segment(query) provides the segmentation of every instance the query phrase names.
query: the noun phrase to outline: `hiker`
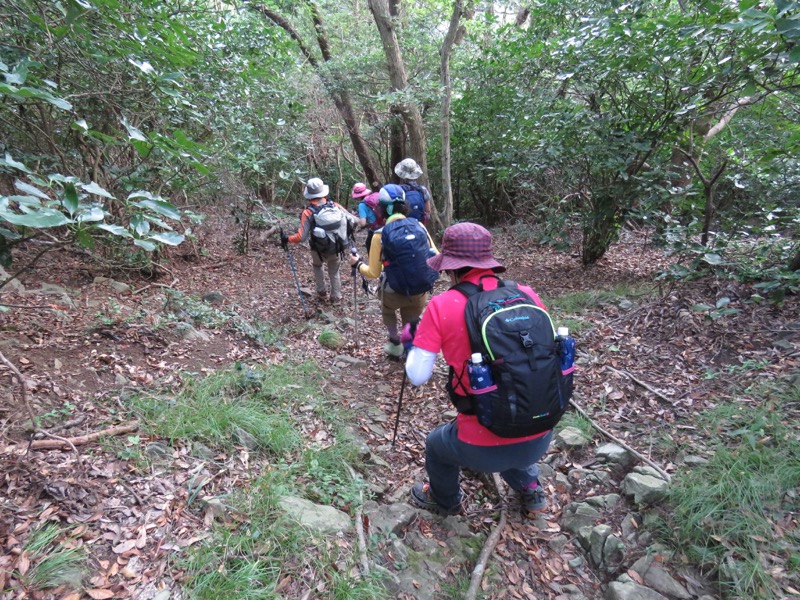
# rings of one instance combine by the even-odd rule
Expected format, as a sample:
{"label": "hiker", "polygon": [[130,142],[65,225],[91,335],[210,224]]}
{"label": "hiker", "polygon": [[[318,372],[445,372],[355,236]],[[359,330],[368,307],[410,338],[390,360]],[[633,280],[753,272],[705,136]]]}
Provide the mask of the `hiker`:
{"label": "hiker", "polygon": [[311,248],[312,265],[314,274],[318,299],[323,303],[328,297],[325,281],[323,266],[327,268],[330,284],[330,302],[339,303],[342,299],[341,281],[339,271],[341,258],[348,247],[350,231],[355,229],[357,219],[337,203],[328,199],[329,187],[319,178],[310,178],[306,184],[303,195],[311,203],[301,212],[299,228],[296,233],[288,236],[281,231],[281,243],[285,248],[287,243],[298,244],[308,240]]}
{"label": "hiker", "polygon": [[[533,513],[544,510],[548,504],[540,482],[537,462],[547,453],[552,437],[552,427],[564,411],[562,388],[554,390],[560,406],[557,416],[545,422],[547,429],[519,437],[501,437],[480,423],[473,400],[481,397],[468,395],[470,381],[467,365],[475,351],[468,321],[468,297],[459,289],[486,289],[515,290],[508,298],[518,300],[525,296],[526,310],[541,312],[552,330],[552,323],[542,302],[530,287],[522,285],[506,288],[495,275],[506,270],[493,256],[491,232],[476,224],[465,222],[451,226],[444,232],[440,254],[427,260],[432,269],[446,273],[454,287],[432,298],[415,332],[404,329],[401,339],[410,348],[405,365],[408,381],[415,386],[423,385],[431,377],[437,355],[441,351],[450,369],[447,386],[449,396],[458,411],[456,420],[433,429],[426,438],[426,468],[429,484],[415,483],[409,496],[414,505],[443,515],[457,514],[461,508],[460,472],[463,467],[476,472],[499,472],[510,487],[521,493],[524,509]],[[528,333],[521,324],[526,317],[506,316],[502,327],[514,330],[511,343],[522,346]],[[528,363],[531,359],[539,369],[540,351],[534,340],[529,356],[522,348],[522,382],[537,378]],[[495,384],[505,380],[505,371],[492,369]],[[501,312],[506,303],[491,304],[490,314]],[[558,355],[547,359],[554,360],[559,379],[562,375]],[[555,332],[551,332],[549,344],[554,345]],[[526,426],[536,419],[538,415],[526,420]],[[517,410],[516,397],[512,412]],[[506,358],[513,363],[510,353]]]}
{"label": "hiker", "polygon": [[410,158],[406,158],[396,165],[394,170],[396,175],[403,180],[402,187],[406,196],[406,203],[409,207],[409,211],[408,216],[416,219],[425,225],[429,221],[432,201],[431,194],[427,187],[421,185],[415,182],[423,173],[422,169],[414,159]]}
{"label": "hiker", "polygon": [[385,218],[379,206],[379,192],[373,192],[363,183],[359,182],[353,185],[351,196],[355,199],[360,199],[358,210],[359,225],[363,228],[367,228],[367,235],[365,245],[367,252],[369,252],[370,244],[375,231],[381,228],[385,223]]}
{"label": "hiker", "polygon": [[374,279],[380,277],[380,291],[382,319],[388,333],[388,341],[384,347],[385,354],[399,359],[404,353],[404,348],[400,341],[400,332],[397,315],[398,310],[403,325],[418,321],[426,305],[427,296],[439,274],[429,267],[426,262],[429,257],[436,254],[437,250],[428,232],[422,224],[406,217],[408,209],[403,190],[399,185],[387,184],[379,191],[379,206],[386,216],[386,225],[374,232],[369,249],[368,265],[357,254],[347,257],[351,266],[355,265],[363,276]]}

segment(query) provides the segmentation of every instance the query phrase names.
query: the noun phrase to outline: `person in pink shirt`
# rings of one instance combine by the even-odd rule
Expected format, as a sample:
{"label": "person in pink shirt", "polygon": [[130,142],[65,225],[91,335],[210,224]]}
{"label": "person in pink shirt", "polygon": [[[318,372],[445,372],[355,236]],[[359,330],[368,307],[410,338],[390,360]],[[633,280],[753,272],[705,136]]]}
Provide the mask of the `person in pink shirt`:
{"label": "person in pink shirt", "polygon": [[[547,499],[539,480],[538,462],[546,453],[552,440],[552,430],[521,438],[499,437],[480,424],[464,391],[470,388],[465,365],[471,354],[465,314],[467,299],[460,291],[450,289],[431,299],[411,341],[406,329],[404,342],[411,346],[406,363],[407,381],[416,386],[424,384],[431,376],[437,355],[440,351],[451,370],[447,387],[451,400],[459,411],[456,419],[433,430],[426,438],[426,470],[430,484],[416,483],[411,490],[411,502],[420,507],[441,514],[457,514],[461,509],[460,471],[464,467],[476,472],[498,472],[511,488],[521,493],[524,510],[532,513],[539,512],[547,508]],[[448,275],[453,285],[465,281],[477,284],[482,281],[484,289],[494,289],[498,280],[495,275],[506,270],[492,255],[492,234],[480,225],[465,222],[451,226],[444,233],[440,253],[427,261],[430,267]],[[519,284],[519,289],[528,295],[541,309],[546,309],[536,293],[530,287]]]}

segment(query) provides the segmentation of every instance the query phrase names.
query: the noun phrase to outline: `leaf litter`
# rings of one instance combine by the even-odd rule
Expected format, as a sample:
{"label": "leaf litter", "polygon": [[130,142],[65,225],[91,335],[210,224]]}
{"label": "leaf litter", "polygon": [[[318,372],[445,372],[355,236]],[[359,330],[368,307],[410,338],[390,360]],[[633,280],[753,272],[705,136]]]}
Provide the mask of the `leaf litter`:
{"label": "leaf litter", "polygon": [[[424,478],[424,440],[429,430],[453,416],[444,391],[445,370],[438,367],[432,382],[419,389],[406,388],[396,447],[390,447],[403,366],[382,357],[383,328],[373,302],[359,306],[359,344],[352,339],[352,329],[338,324],[349,344],[338,352],[319,347],[314,328],[307,328],[293,280],[280,247],[268,240],[255,243],[249,256],[235,255],[228,241],[236,234],[218,218],[205,223],[210,260],[169,250],[169,286],[196,297],[217,290],[243,321],[268,323],[283,337],[282,346],[259,343],[234,320],[209,332],[208,341],[185,340],[159,325],[171,298],[160,285],[133,280],[137,294],[109,296],[86,281],[86,258],[64,251],[47,256],[22,281],[29,289],[46,280],[74,291],[73,308],[56,302],[51,310],[0,313],[7,351],[28,381],[33,405],[45,428],[71,423],[60,435],[81,436],[125,420],[125,397],[134,391],[179,389],[187,373],[201,376],[238,361],[268,364],[315,359],[330,373],[329,392],[358,416],[354,425],[380,463],[369,475],[381,490],[378,502],[403,501],[412,482]],[[220,507],[218,495],[246,484],[264,464],[244,446],[229,454],[219,451],[211,461],[195,458],[188,443],[150,439],[140,432],[135,443],[106,440],[81,447],[79,454],[57,450],[32,450],[22,457],[7,450],[30,439],[31,428],[17,406],[15,385],[7,372],[0,371],[0,473],[0,541],[5,553],[0,557],[1,599],[24,598],[31,589],[26,578],[42,559],[25,549],[37,529],[53,523],[62,529],[54,547],[86,552],[85,595],[91,598],[135,598],[164,600],[180,587],[181,572],[173,572],[170,559],[207,538],[214,520],[237,522],[247,517]],[[579,336],[578,400],[599,423],[651,458],[659,459],[653,428],[703,449],[693,426],[693,414],[732,397],[738,382],[798,371],[798,305],[789,298],[783,307],[741,304],[749,292],[746,286],[707,279],[655,291],[655,300],[645,299],[629,309],[608,301],[580,315],[591,327]],[[494,554],[500,569],[482,584],[490,598],[560,598],[569,583],[591,597],[602,583],[588,571],[571,569],[568,561],[580,553],[570,544],[556,552],[546,543],[559,533],[560,510],[570,501],[609,491],[579,480],[571,492],[548,483],[552,503],[543,520],[530,521],[509,510],[509,523]],[[571,291],[607,289],[614,283],[650,283],[668,259],[632,232],[596,265],[584,270],[575,254],[560,253],[499,231],[495,233],[496,252],[513,276],[550,299]],[[470,528],[489,532],[498,503],[493,487],[480,477],[464,477]],[[697,304],[713,305],[722,293],[744,310],[714,321],[692,310]],[[333,440],[322,422],[300,408],[310,444],[325,445]],[[165,453],[143,470],[124,451],[130,446],[159,448]],[[441,543],[448,536],[435,519],[420,517],[412,526]],[[84,597],[64,584],[30,596],[65,600]],[[353,315],[352,306],[316,306],[308,299],[310,307],[332,314],[336,324]],[[563,472],[584,459],[552,452],[547,461]],[[3,301],[9,304],[40,304],[37,297],[4,290]],[[299,275],[313,289],[306,255],[298,250],[295,257]],[[367,367],[336,366],[334,358],[343,353],[364,361]],[[795,344],[793,352],[775,349],[776,337]],[[278,586],[289,591],[294,584],[283,580]],[[798,527],[793,520],[774,527]]]}

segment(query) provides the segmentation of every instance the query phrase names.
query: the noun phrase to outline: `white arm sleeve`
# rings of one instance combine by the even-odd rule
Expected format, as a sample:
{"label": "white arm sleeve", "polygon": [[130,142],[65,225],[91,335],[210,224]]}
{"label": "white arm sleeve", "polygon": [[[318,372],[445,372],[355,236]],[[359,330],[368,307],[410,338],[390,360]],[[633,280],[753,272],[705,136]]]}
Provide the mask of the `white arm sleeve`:
{"label": "white arm sleeve", "polygon": [[433,369],[437,354],[417,347],[412,347],[406,359],[405,367],[409,382],[415,386],[420,386],[427,382],[432,375]]}

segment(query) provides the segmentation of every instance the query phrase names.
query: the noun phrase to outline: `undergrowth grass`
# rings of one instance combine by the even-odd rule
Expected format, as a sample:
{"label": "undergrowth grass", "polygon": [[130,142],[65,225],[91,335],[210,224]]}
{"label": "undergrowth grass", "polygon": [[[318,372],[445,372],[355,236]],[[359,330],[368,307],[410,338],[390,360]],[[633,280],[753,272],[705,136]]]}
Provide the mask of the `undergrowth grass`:
{"label": "undergrowth grass", "polygon": [[[134,409],[150,431],[177,444],[196,440],[213,447],[229,450],[246,444],[251,450],[251,463],[259,474],[247,484],[213,500],[224,512],[211,527],[212,535],[176,559],[174,567],[183,574],[181,584],[186,598],[239,600],[301,597],[309,591],[315,597],[361,600],[388,597],[378,578],[362,578],[358,571],[358,543],[345,537],[318,533],[300,524],[291,513],[281,509],[281,498],[292,495],[348,512],[364,498],[365,482],[352,476],[350,469],[362,468],[360,454],[346,427],[353,419],[320,388],[322,380],[318,366],[310,364],[246,368],[242,365],[188,382],[178,394],[142,397],[134,401]],[[318,440],[303,433],[323,422],[328,435]],[[210,500],[192,497],[192,508]]]}
{"label": "undergrowth grass", "polygon": [[680,472],[675,477],[669,499],[672,513],[664,517],[662,533],[666,541],[681,549],[692,563],[703,565],[718,576],[722,590],[728,598],[770,599],[784,597],[787,586],[796,590],[800,582],[800,534],[796,526],[797,511],[800,507],[800,428],[797,423],[800,412],[800,387],[773,384],[760,390],[749,390],[764,401],[760,404],[727,404],[698,415],[697,423],[712,453],[707,464]]}
{"label": "undergrowth grass", "polygon": [[572,332],[578,333],[588,328],[592,325],[580,317],[588,311],[610,305],[618,305],[625,300],[634,303],[654,296],[655,292],[651,284],[635,284],[621,283],[608,290],[588,290],[573,292],[557,296],[542,298],[558,325],[568,326]]}
{"label": "undergrowth grass", "polygon": [[65,534],[64,529],[54,523],[47,523],[34,530],[24,545],[24,550],[28,552],[30,556],[31,566],[25,575],[21,578],[30,589],[45,590],[65,585],[73,589],[80,589],[81,583],[86,572],[86,554],[83,547],[71,548],[66,548],[55,541]]}
{"label": "undergrowth grass", "polygon": [[242,367],[220,372],[204,378],[190,380],[176,397],[159,396],[141,397],[134,401],[135,409],[156,434],[173,442],[180,439],[191,439],[229,449],[236,444],[260,448],[280,456],[297,447],[300,441],[300,432],[294,428],[289,409],[291,404],[312,394],[319,373],[313,365],[294,365],[290,367],[273,366],[268,369],[257,369]]}

